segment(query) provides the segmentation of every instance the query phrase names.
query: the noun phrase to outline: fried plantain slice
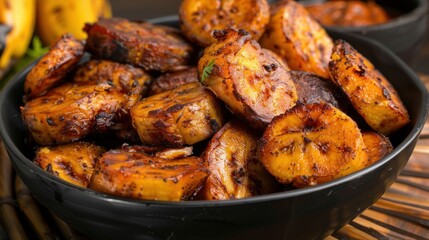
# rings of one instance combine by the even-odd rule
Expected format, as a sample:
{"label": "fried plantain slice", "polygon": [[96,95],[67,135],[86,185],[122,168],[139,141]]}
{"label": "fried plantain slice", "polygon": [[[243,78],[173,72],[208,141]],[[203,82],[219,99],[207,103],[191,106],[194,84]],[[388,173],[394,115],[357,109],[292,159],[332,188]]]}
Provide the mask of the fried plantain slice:
{"label": "fried plantain slice", "polygon": [[372,63],[358,52],[349,44],[342,40],[337,40],[332,55],[332,59],[329,65],[330,71],[332,78],[342,89],[348,97],[356,110],[374,130],[388,136],[399,130],[410,122],[410,119],[407,110],[400,99],[399,95],[387,79],[376,69]]}
{"label": "fried plantain slice", "polygon": [[196,43],[205,48],[216,41],[212,36],[213,30],[221,30],[230,27],[238,29],[243,29],[250,33],[254,40],[258,40],[264,32],[266,24],[268,23],[270,15],[268,2],[265,0],[254,0],[250,1],[246,0],[226,0],[216,1],[194,0],[183,0],[180,6],[179,13],[181,30],[187,37],[191,41]]}
{"label": "fried plantain slice", "polygon": [[126,97],[121,93],[106,84],[102,85],[80,85],[71,83],[67,83],[51,90],[43,96],[34,99],[26,103],[21,109],[23,121],[34,139],[40,145],[49,145],[62,144],[76,141],[85,137],[91,133],[107,131],[115,122],[116,113],[125,106]]}
{"label": "fried plantain slice", "polygon": [[203,155],[207,168],[210,173],[203,188],[198,195],[203,199],[210,200],[220,200],[237,199],[274,192],[278,190],[278,184],[274,178],[266,170],[262,164],[257,158],[256,154],[257,150],[257,142],[258,136],[238,121],[227,122],[222,129],[215,134],[209,143]]}
{"label": "fried plantain slice", "polygon": [[48,53],[43,56],[30,71],[26,77],[24,85],[24,92],[26,95],[26,101],[42,95],[46,93],[47,90],[58,84],[58,82],[64,79],[67,75],[78,63],[84,53],[84,44],[72,36],[64,33],[51,48]]}
{"label": "fried plantain slice", "polygon": [[291,79],[289,72],[270,54],[263,50],[257,42],[251,39],[251,37],[246,31],[237,31],[233,29],[225,29],[225,30],[213,32],[219,41],[205,49],[204,54],[200,59],[198,65],[198,70],[200,81],[206,86],[219,98],[223,101],[234,114],[250,123],[255,129],[261,129],[265,127],[267,123],[271,122],[272,118],[283,113],[288,109],[295,105],[298,98],[294,84]]}
{"label": "fried plantain slice", "polygon": [[261,140],[261,145],[259,153],[260,160],[271,174],[276,177],[279,182],[286,184],[292,183],[295,187],[302,187],[318,184],[350,174],[363,168],[369,164],[369,160],[368,153],[361,134],[360,130],[352,119],[338,109],[326,103],[314,103],[305,105],[300,104],[289,110],[284,114],[275,118],[272,123],[268,126]]}
{"label": "fried plantain slice", "polygon": [[79,67],[73,77],[73,82],[92,84],[102,84],[106,83],[121,92],[126,93],[128,99],[125,108],[129,109],[142,98],[147,91],[151,81],[151,76],[142,69],[127,64],[123,64],[106,60],[91,60]]}
{"label": "fried plantain slice", "polygon": [[132,124],[137,131],[143,144],[176,147],[194,144],[210,137],[222,127],[224,122],[223,106],[211,92],[207,90],[199,83],[188,83],[177,88],[144,99],[135,105],[131,110]]}
{"label": "fried plantain slice", "polygon": [[372,131],[363,131],[362,134],[363,140],[368,150],[369,154],[370,164],[374,163],[378,161],[389,153],[393,151],[393,147],[388,137],[385,136],[379,133]]}
{"label": "fried plantain slice", "polygon": [[168,90],[171,90],[176,88],[187,83],[196,82],[198,82],[198,76],[196,67],[189,67],[191,68],[184,69],[179,71],[166,73],[156,78],[150,86],[149,92],[148,94],[149,96],[164,92]]}
{"label": "fried plantain slice", "polygon": [[189,157],[177,159],[165,159],[149,155],[142,152],[130,151],[124,149],[119,150],[111,150],[103,154],[97,163],[89,187],[95,190],[114,195],[126,197],[150,200],[163,200],[176,201],[185,200],[194,195],[202,186],[208,175],[202,159],[197,157]]}
{"label": "fried plantain slice", "polygon": [[265,33],[259,41],[262,47],[270,49],[284,58],[288,65],[293,70],[301,70],[314,73],[325,78],[330,78],[328,67],[329,62],[333,45],[332,39],[328,35],[324,29],[309,15],[303,6],[293,1],[280,1],[271,6],[271,18]]}
{"label": "fried plantain slice", "polygon": [[147,22],[133,22],[119,18],[113,18],[109,19],[101,19],[93,24],[86,24],[84,29],[88,35],[86,46],[87,50],[99,57],[112,60],[123,63],[128,63],[146,70],[169,71],[182,68],[186,65],[191,56],[193,49],[178,33],[169,28],[153,25]]}
{"label": "fried plantain slice", "polygon": [[96,160],[105,150],[104,148],[88,142],[76,142],[63,145],[42,147],[37,150],[34,162],[43,169],[68,182],[81,187],[87,187],[94,170]]}

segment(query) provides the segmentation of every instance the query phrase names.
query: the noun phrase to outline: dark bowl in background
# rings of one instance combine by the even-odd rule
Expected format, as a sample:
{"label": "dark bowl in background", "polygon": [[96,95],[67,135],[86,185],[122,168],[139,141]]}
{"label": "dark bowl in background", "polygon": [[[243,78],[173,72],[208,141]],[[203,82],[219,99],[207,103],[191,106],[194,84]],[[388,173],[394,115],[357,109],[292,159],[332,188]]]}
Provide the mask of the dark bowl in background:
{"label": "dark bowl in background", "polygon": [[[332,30],[361,35],[378,41],[398,55],[403,60],[410,65],[414,62],[413,61],[421,49],[426,37],[427,22],[428,4],[428,0],[377,0],[375,1],[390,13],[398,15],[386,23],[377,25],[353,27],[331,26],[323,26],[328,30]],[[323,2],[326,0],[301,0],[300,3],[307,5]]]}
{"label": "dark bowl in background", "polygon": [[[399,93],[410,114],[412,120],[410,126],[392,138],[395,146],[394,151],[372,166],[342,178],[318,186],[237,200],[219,201],[202,201],[170,202],[133,200],[104,194],[88,189],[78,187],[63,181],[35,165],[30,158],[34,154],[25,142],[26,130],[22,122],[19,108],[22,104],[23,87],[24,79],[31,66],[21,72],[12,79],[3,90],[0,96],[0,133],[16,171],[39,202],[66,222],[89,237],[96,239],[256,239],[320,239],[332,233],[349,222],[371,205],[382,195],[398,176],[412,153],[427,116],[428,108],[428,94],[426,88],[413,71],[393,53],[378,43],[356,36],[340,32],[330,31],[331,36],[336,39],[341,38],[349,42],[371,60],[390,81]],[[177,18],[166,18],[156,21],[170,25],[177,25]]]}

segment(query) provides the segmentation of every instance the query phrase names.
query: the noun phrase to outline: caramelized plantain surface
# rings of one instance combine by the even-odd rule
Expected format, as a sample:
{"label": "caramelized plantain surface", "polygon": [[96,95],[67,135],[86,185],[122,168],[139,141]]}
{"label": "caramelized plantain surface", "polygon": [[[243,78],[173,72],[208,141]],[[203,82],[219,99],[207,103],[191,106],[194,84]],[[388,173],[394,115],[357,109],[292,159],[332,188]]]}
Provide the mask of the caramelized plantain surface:
{"label": "caramelized plantain surface", "polygon": [[51,145],[62,144],[76,141],[85,137],[90,133],[107,131],[115,123],[116,113],[125,106],[126,99],[124,95],[106,84],[102,85],[80,85],[71,83],[67,83],[51,90],[43,96],[34,99],[26,103],[21,109],[23,121],[34,139],[40,145]]}
{"label": "caramelized plantain surface", "polygon": [[86,49],[97,56],[123,63],[128,63],[146,70],[169,71],[182,68],[187,65],[193,51],[191,46],[181,37],[179,33],[169,28],[156,26],[146,22],[133,22],[128,20],[116,18],[110,19],[100,19],[95,23],[86,25],[84,29],[88,35],[86,42]]}
{"label": "caramelized plantain surface", "polygon": [[293,1],[280,1],[271,6],[271,18],[266,30],[265,34],[261,37],[260,42],[262,47],[269,49],[280,55],[287,63],[292,70],[301,70],[314,73],[326,78],[330,78],[328,66],[333,46],[333,42],[326,32],[309,14],[302,5]]}
{"label": "caramelized plantain surface", "polygon": [[256,156],[258,136],[252,133],[252,130],[247,128],[241,123],[237,121],[227,123],[220,131],[215,134],[209,143],[203,155],[204,160],[208,170],[210,173],[203,188],[199,194],[202,199],[211,200],[219,200],[238,199],[263,194],[271,193],[278,190],[278,184],[273,177],[269,174]]}
{"label": "caramelized plantain surface", "polygon": [[409,115],[398,94],[388,80],[376,69],[372,63],[358,52],[349,44],[342,40],[337,40],[332,55],[332,59],[329,65],[330,71],[332,78],[342,89],[348,97],[356,110],[374,130],[388,136],[392,134],[409,123],[410,121]]}
{"label": "caramelized plantain surface", "polygon": [[371,164],[376,162],[378,161],[389,153],[394,149],[389,139],[385,136],[379,133],[371,131],[363,131],[362,134],[363,140],[368,150],[370,162]]}
{"label": "caramelized plantain surface", "polygon": [[171,90],[176,88],[187,83],[196,82],[198,82],[198,76],[196,67],[191,67],[179,71],[166,73],[160,76],[154,80],[150,86],[148,95],[150,96],[153,95],[164,92],[168,90]]}
{"label": "caramelized plantain surface", "polygon": [[268,1],[264,0],[221,0],[217,1],[195,0],[183,0],[180,7],[179,12],[181,30],[187,38],[205,48],[216,41],[212,36],[213,30],[221,30],[229,27],[239,29],[243,29],[247,31],[251,34],[253,39],[258,40],[263,33],[270,17]]}
{"label": "caramelized plantain surface", "polygon": [[360,131],[356,123],[349,117],[338,109],[326,103],[316,103],[304,105],[300,104],[289,110],[284,114],[275,118],[265,131],[261,141],[261,146],[259,154],[260,160],[271,174],[276,177],[279,182],[286,184],[292,183],[295,187],[302,187],[319,184],[340,177],[350,174],[363,168],[369,164],[369,156]]}
{"label": "caramelized plantain surface", "polygon": [[141,99],[147,91],[151,81],[151,77],[144,70],[127,64],[123,64],[107,60],[90,60],[78,68],[73,77],[73,82],[92,84],[102,84],[106,83],[121,92],[127,94],[127,100],[126,109],[130,109],[133,105]]}
{"label": "caramelized plantain surface", "polygon": [[94,170],[96,159],[105,151],[104,148],[88,142],[76,142],[62,145],[41,147],[37,150],[34,162],[46,171],[53,174],[63,180],[81,187],[87,187]]}
{"label": "caramelized plantain surface", "polygon": [[[220,31],[215,31],[218,42],[205,49],[204,54],[200,59],[198,63],[198,71],[201,82],[207,87],[219,98],[223,101],[234,114],[250,123],[254,128],[261,129],[276,116],[282,114],[288,109],[295,105],[298,98],[294,84],[291,79],[289,72],[270,54],[262,49],[256,41],[252,40],[250,35],[244,31],[238,31],[231,29],[227,29]],[[206,69],[213,68],[208,72]]]}
{"label": "caramelized plantain surface", "polygon": [[84,53],[84,44],[72,36],[64,33],[51,48],[48,53],[43,56],[30,71],[26,77],[24,85],[24,92],[28,101],[29,100],[47,93],[45,92],[56,85],[67,76],[70,71],[77,65]]}
{"label": "caramelized plantain surface", "polygon": [[130,111],[134,128],[137,130],[141,140],[144,144],[176,147],[184,145],[191,145],[206,139],[211,136],[223,126],[224,122],[223,106],[213,94],[199,83],[188,83],[177,88],[144,99],[135,105]]}
{"label": "caramelized plantain surface", "polygon": [[111,150],[103,154],[97,163],[89,187],[95,190],[114,195],[139,199],[154,200],[176,201],[185,200],[197,193],[204,183],[208,175],[201,158],[193,157],[189,157],[177,159],[165,159],[149,155],[142,152],[123,150]]}

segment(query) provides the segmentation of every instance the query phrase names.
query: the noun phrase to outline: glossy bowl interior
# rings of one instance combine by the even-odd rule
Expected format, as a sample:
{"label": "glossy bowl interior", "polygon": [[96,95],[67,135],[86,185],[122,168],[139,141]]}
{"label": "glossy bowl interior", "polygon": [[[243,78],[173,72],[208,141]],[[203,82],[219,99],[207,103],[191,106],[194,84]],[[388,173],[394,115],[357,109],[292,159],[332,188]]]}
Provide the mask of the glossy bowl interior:
{"label": "glossy bowl interior", "polygon": [[[0,132],[15,169],[40,203],[78,230],[95,239],[137,239],[320,239],[332,233],[349,222],[377,200],[394,181],[409,159],[426,119],[428,110],[428,94],[425,87],[412,70],[390,51],[378,43],[356,36],[330,30],[331,37],[345,39],[370,59],[393,84],[409,111],[412,121],[409,127],[405,129],[392,138],[395,148],[393,152],[372,166],[350,175],[318,186],[237,200],[219,201],[199,201],[177,202],[145,201],[127,199],[103,194],[89,189],[80,188],[63,181],[42,170],[31,161],[33,149],[28,148],[25,142],[26,130],[22,122],[19,109],[22,104],[23,87],[24,79],[31,66],[16,75],[3,90],[0,97]],[[177,18],[160,18],[155,21],[171,25],[177,24]]]}
{"label": "glossy bowl interior", "polygon": [[[352,27],[334,26],[324,26],[326,29],[361,35],[378,41],[387,47],[403,59],[407,64],[412,64],[412,62],[421,49],[426,37],[428,6],[428,0],[377,0],[375,1],[393,15],[398,15],[386,23],[377,25]],[[307,5],[324,2],[327,0],[301,0],[302,4]]]}

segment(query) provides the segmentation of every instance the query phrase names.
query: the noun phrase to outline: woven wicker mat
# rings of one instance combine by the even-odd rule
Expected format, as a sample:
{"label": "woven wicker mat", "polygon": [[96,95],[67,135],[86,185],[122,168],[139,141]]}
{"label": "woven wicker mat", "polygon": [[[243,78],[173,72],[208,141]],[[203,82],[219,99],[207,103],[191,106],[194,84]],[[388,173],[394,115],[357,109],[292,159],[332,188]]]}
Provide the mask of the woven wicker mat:
{"label": "woven wicker mat", "polygon": [[[327,240],[334,239],[429,239],[429,123],[428,121],[423,130],[414,152],[405,168],[394,184],[388,190],[376,203],[347,225],[332,235],[326,238]],[[25,186],[14,174],[8,158],[0,140],[0,158],[0,239],[54,239],[88,239],[72,229],[60,219],[54,216],[34,201],[29,190]],[[429,88],[429,76],[420,76],[425,83]],[[1,180],[6,178],[8,181]]]}

